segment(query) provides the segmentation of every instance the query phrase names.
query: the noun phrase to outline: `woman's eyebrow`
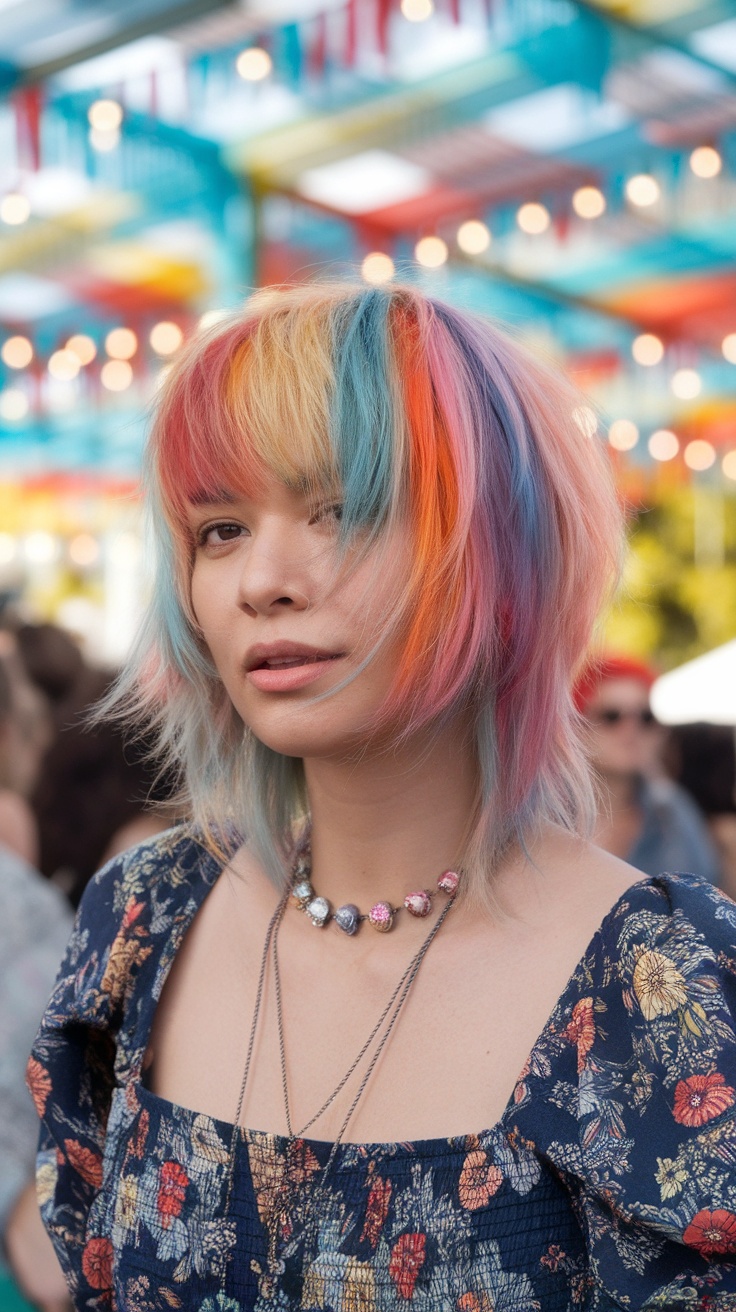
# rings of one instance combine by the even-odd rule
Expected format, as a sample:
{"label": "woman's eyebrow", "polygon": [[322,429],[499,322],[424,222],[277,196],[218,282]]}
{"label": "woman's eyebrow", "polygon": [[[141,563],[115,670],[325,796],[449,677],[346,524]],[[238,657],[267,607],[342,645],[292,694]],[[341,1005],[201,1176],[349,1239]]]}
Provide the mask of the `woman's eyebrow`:
{"label": "woman's eyebrow", "polygon": [[199,508],[209,506],[224,505],[233,505],[239,498],[234,492],[223,489],[196,492],[187,497],[188,504],[193,508]]}

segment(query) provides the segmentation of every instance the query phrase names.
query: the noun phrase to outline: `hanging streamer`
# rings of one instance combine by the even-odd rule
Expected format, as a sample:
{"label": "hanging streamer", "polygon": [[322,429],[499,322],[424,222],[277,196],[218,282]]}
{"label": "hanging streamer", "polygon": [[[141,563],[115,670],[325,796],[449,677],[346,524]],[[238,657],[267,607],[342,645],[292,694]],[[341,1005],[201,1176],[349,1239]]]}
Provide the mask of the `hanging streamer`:
{"label": "hanging streamer", "polygon": [[376,20],[376,33],[378,48],[382,55],[388,54],[388,44],[390,20],[392,5],[392,0],[375,0],[376,6],[375,16]]}
{"label": "hanging streamer", "polygon": [[27,87],[16,93],[14,100],[18,159],[20,168],[38,171],[40,164],[40,131],[43,94],[40,86]]}
{"label": "hanging streamer", "polygon": [[346,11],[346,29],[345,52],[345,62],[350,68],[354,65],[357,52],[357,34],[358,12],[357,0],[348,0]]}

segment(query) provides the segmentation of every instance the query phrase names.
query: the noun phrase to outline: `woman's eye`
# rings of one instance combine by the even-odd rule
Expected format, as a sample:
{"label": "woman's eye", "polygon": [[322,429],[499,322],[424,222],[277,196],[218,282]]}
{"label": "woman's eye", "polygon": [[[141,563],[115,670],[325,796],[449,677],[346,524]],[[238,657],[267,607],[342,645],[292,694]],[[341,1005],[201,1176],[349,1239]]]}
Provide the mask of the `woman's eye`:
{"label": "woman's eye", "polygon": [[241,525],[229,523],[219,523],[202,528],[198,540],[200,546],[217,546],[226,544],[236,540],[244,532]]}
{"label": "woman's eye", "polygon": [[332,503],[319,508],[313,512],[310,523],[321,523],[340,522],[343,514],[343,505],[340,503]]}

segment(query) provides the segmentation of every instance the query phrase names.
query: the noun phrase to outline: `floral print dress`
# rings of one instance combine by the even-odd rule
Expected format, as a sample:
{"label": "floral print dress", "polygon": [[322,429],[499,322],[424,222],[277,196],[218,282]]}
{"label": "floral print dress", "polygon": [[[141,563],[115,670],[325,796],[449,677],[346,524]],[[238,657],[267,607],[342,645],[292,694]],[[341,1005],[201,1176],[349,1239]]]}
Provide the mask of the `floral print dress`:
{"label": "floral print dress", "polygon": [[191,829],[180,827],[115,859],[90,884],[29,1064],[28,1079],[43,1124],[37,1174],[43,1216],[67,1274],[76,1309],[129,1312],[297,1312],[559,1312],[655,1309],[736,1310],[736,905],[696,877],[667,875],[641,880],[617,902],[590,943],[532,1051],[501,1119],[489,1130],[458,1138],[374,1145],[342,1144],[327,1171],[330,1144],[241,1129],[169,1103],[143,1087],[142,1064],[157,1001],[177,949],[221,868]]}

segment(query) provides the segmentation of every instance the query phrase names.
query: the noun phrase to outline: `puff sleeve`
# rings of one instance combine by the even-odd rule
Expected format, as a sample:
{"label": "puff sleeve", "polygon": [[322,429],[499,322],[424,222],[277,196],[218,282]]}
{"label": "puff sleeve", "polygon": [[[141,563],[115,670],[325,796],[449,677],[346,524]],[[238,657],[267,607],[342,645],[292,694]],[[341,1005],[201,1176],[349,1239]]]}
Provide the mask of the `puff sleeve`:
{"label": "puff sleeve", "polygon": [[578,1120],[580,1179],[580,1214],[601,1307],[636,1309],[731,1309],[736,1307],[736,905],[694,876],[663,876],[635,889],[608,921],[591,982],[582,1049],[578,1033]]}

